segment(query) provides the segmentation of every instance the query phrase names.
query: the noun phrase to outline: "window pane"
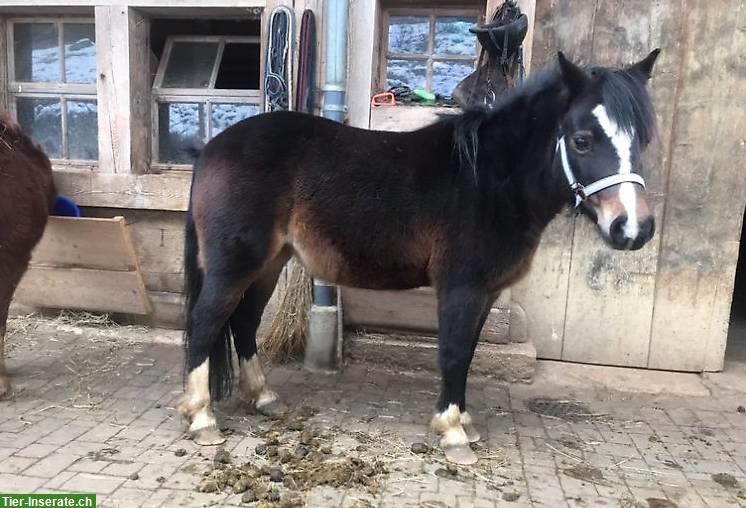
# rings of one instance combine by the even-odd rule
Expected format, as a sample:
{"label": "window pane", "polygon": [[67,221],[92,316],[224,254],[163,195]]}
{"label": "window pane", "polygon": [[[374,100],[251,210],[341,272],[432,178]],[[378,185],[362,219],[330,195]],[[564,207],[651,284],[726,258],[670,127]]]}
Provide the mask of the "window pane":
{"label": "window pane", "polygon": [[205,105],[200,103],[160,103],[159,108],[159,148],[158,161],[166,163],[192,163],[191,158],[183,152],[185,144],[196,139],[205,141]]}
{"label": "window pane", "polygon": [[15,77],[17,81],[28,82],[57,82],[61,80],[60,71],[60,57],[57,25],[50,23],[15,23],[14,28],[14,50]]}
{"label": "window pane", "polygon": [[163,80],[163,87],[178,88],[208,88],[217,55],[218,43],[200,42],[174,42]]}
{"label": "window pane", "polygon": [[260,106],[252,104],[230,104],[226,103],[220,104],[214,103],[211,110],[212,132],[213,137],[232,125],[242,120],[260,113]]}
{"label": "window pane", "polygon": [[388,59],[387,76],[387,87],[390,88],[396,86],[407,86],[412,89],[422,88],[426,88],[426,81],[427,67],[424,62],[404,60]]}
{"label": "window pane", "polygon": [[26,133],[30,135],[33,140],[42,147],[49,158],[63,159],[62,138],[61,104],[59,99],[18,98],[16,103],[18,120]]}
{"label": "window pane", "polygon": [[258,90],[260,78],[260,45],[252,43],[226,43],[216,79],[215,89],[245,89]]}
{"label": "window pane", "polygon": [[433,87],[432,91],[446,97],[450,97],[453,91],[460,81],[474,71],[474,63],[437,61],[433,62],[433,75],[432,77]]}
{"label": "window pane", "polygon": [[477,19],[472,17],[437,17],[435,25],[434,54],[462,55],[474,55],[476,52],[476,35],[469,32],[469,28],[477,23]]}
{"label": "window pane", "polygon": [[95,26],[91,23],[82,24],[78,23],[64,23],[63,28],[65,75],[65,82],[70,83],[82,83],[91,84],[96,82],[96,58],[95,35]]}
{"label": "window pane", "polygon": [[389,52],[395,53],[424,54],[428,52],[428,47],[430,28],[430,22],[428,17],[402,16],[393,16],[390,18],[389,33]]}
{"label": "window pane", "polygon": [[96,101],[70,100],[66,100],[67,118],[68,159],[76,160],[89,160],[93,161],[98,160],[98,142],[97,135],[98,131],[97,118],[97,105]]}

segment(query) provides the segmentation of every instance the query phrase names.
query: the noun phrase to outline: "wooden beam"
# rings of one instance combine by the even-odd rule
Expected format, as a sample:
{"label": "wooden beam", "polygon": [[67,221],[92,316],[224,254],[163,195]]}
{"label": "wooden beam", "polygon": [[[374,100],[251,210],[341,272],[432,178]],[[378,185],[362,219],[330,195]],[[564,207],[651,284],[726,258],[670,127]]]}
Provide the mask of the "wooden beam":
{"label": "wooden beam", "polygon": [[56,170],[54,174],[55,182],[58,192],[76,201],[80,206],[93,207],[183,211],[187,210],[192,171],[171,171],[161,174],[146,174],[142,175],[128,174],[103,173],[95,170],[70,170]]}
{"label": "wooden beam", "polygon": [[374,71],[379,55],[375,50],[376,46],[376,38],[380,28],[378,12],[379,2],[375,0],[370,0],[363,2],[351,2],[349,13],[349,54],[356,56],[348,61],[348,123],[353,126],[363,128],[369,128],[371,109],[370,104]]}
{"label": "wooden beam", "polygon": [[149,21],[132,8],[124,6],[97,6],[95,10],[97,49],[97,84],[99,127],[99,160],[98,171],[105,173],[147,173],[150,161],[150,109],[149,40]]}

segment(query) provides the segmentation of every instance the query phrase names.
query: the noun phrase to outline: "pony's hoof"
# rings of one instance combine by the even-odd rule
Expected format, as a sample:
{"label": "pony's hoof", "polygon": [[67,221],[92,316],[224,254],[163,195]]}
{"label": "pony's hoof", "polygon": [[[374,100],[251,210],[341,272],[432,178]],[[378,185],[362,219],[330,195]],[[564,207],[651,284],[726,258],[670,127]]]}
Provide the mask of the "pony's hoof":
{"label": "pony's hoof", "polygon": [[276,399],[272,401],[261,405],[257,404],[256,408],[257,412],[263,415],[271,418],[276,419],[280,418],[288,412],[288,406],[279,399]]}
{"label": "pony's hoof", "polygon": [[191,432],[192,438],[195,443],[202,446],[215,446],[223,443],[227,440],[222,434],[218,428],[214,426],[199,429]]}
{"label": "pony's hoof", "polygon": [[477,442],[482,438],[479,432],[473,424],[469,423],[470,424],[462,424],[467,437],[469,443],[475,443]]}
{"label": "pony's hoof", "polygon": [[477,463],[478,459],[476,455],[467,443],[463,445],[451,445],[442,447],[447,461],[453,463],[461,465],[472,465]]}

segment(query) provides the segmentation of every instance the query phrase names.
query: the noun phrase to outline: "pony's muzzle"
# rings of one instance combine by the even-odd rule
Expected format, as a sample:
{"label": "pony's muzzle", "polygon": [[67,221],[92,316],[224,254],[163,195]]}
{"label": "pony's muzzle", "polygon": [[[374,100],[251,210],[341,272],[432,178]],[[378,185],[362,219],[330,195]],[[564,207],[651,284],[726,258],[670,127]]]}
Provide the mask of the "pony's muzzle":
{"label": "pony's muzzle", "polygon": [[652,215],[638,221],[635,226],[630,226],[628,215],[622,215],[613,220],[609,229],[609,242],[615,249],[624,250],[638,250],[648,242],[653,237],[655,229],[655,221]]}

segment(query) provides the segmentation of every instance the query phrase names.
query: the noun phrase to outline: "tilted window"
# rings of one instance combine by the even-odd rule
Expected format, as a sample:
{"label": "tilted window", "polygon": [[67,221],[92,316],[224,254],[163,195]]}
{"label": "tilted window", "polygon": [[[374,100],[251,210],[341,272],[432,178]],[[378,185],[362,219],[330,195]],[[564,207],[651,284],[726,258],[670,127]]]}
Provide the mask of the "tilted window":
{"label": "tilted window", "polygon": [[260,39],[255,36],[173,36],[168,39],[156,74],[153,91],[155,136],[153,140],[154,160],[157,164],[170,166],[188,164],[192,162],[184,150],[185,145],[196,139],[207,141],[234,123],[262,112],[259,73],[251,69],[259,69],[260,53]]}
{"label": "tilted window", "polygon": [[98,161],[98,135],[96,89],[96,47],[95,28],[92,20],[64,19],[18,19],[10,21],[9,46],[9,92],[11,99],[11,109],[22,127],[43,149],[52,160],[82,161]]}

